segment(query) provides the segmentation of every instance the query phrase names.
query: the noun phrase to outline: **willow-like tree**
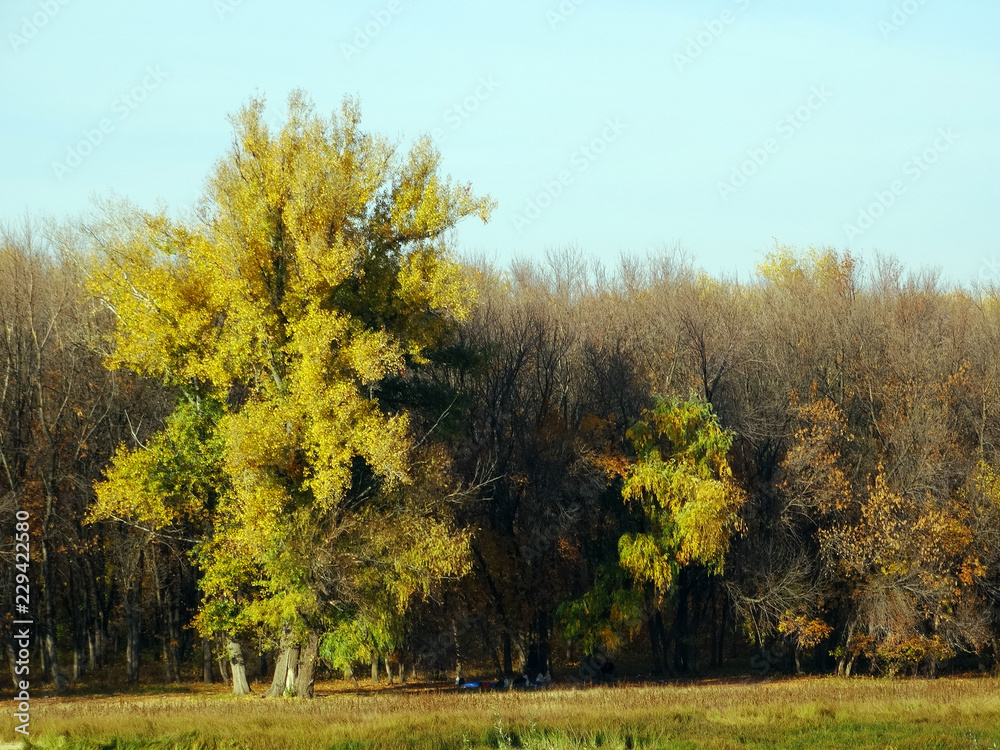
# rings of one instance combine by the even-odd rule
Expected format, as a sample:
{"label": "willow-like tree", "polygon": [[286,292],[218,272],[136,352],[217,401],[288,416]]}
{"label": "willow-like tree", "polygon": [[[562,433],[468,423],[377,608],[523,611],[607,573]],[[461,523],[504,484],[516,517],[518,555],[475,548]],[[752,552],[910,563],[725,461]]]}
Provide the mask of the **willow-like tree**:
{"label": "willow-like tree", "polygon": [[[130,210],[120,211],[90,228],[99,259],[92,286],[116,313],[115,352],[108,364],[162,379],[177,389],[180,408],[163,438],[120,453],[99,490],[93,517],[116,516],[160,530],[183,525],[198,532],[193,552],[202,572],[203,605],[196,622],[203,633],[227,635],[234,668],[234,690],[241,692],[239,635],[263,634],[281,645],[271,694],[310,695],[320,635],[366,607],[369,592],[388,593],[397,611],[436,580],[464,572],[467,543],[441,499],[454,491],[447,459],[428,442],[413,437],[407,412],[379,404],[379,384],[403,380],[473,303],[473,284],[453,259],[444,234],[470,215],[486,221],[494,204],[439,173],[439,154],[428,140],[420,140],[403,156],[390,142],[362,130],[358,105],[350,99],[330,118],[319,117],[301,93],[290,97],[287,123],[276,133],[265,124],[263,100],[254,99],[233,118],[234,145],[209,178],[206,201],[197,220],[185,223]],[[184,472],[177,473],[177,440],[205,448]]]}
{"label": "willow-like tree", "polygon": [[[710,404],[693,394],[689,399],[657,397],[655,405],[628,431],[637,457],[624,473],[623,498],[641,511],[643,531],[623,535],[619,541],[620,564],[640,586],[652,591],[649,628],[655,662],[666,657],[667,640],[660,612],[663,599],[676,590],[679,580],[691,566],[700,566],[712,573],[721,574],[732,535],[740,529],[739,512],[748,496],[734,481],[728,458],[735,434],[722,428]],[[679,644],[686,624],[686,593],[681,591],[675,628]]]}

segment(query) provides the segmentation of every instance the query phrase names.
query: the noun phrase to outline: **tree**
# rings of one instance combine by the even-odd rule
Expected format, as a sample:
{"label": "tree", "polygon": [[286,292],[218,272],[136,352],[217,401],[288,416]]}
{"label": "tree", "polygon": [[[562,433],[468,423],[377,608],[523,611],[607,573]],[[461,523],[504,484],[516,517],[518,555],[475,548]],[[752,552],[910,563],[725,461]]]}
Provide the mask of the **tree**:
{"label": "tree", "polygon": [[670,591],[681,568],[690,564],[701,564],[716,572],[722,572],[730,538],[739,528],[738,512],[747,497],[734,481],[727,457],[734,435],[720,427],[711,407],[696,395],[686,401],[676,397],[658,398],[655,407],[629,431],[637,454],[636,461],[626,470],[623,491],[624,500],[639,505],[648,524],[647,531],[623,536],[619,543],[622,564],[641,583],[649,583],[660,598]]}
{"label": "tree", "polygon": [[740,529],[739,512],[747,496],[734,480],[727,458],[735,435],[722,429],[710,405],[694,394],[686,401],[677,397],[657,398],[655,406],[629,431],[637,458],[624,474],[623,498],[640,509],[645,528],[642,532],[625,534],[618,542],[621,566],[632,574],[637,584],[651,587],[653,593],[650,628],[655,653],[665,654],[667,646],[660,613],[661,601],[679,585],[675,629],[681,668],[693,668],[693,656],[687,652],[688,608],[685,574],[694,566],[703,566],[709,573],[722,574],[731,536]]}
{"label": "tree", "polygon": [[[102,366],[102,349],[110,318],[85,292],[80,271],[72,254],[62,254],[61,228],[51,222],[38,223],[27,220],[20,226],[0,228],[0,430],[0,512],[25,511],[31,515],[32,559],[38,564],[34,619],[39,623],[43,672],[50,673],[57,690],[73,679],[104,662],[111,627],[112,596],[105,578],[122,538],[112,527],[82,525],[85,509],[92,499],[92,486],[116,446],[128,432],[129,415],[141,409],[152,419],[161,405],[157,391],[133,377],[109,372]],[[64,658],[72,652],[71,666]]]}
{"label": "tree", "polygon": [[[296,676],[295,692],[309,696],[320,634],[369,591],[364,572],[391,557],[406,560],[406,569],[388,573],[395,580],[459,575],[465,549],[440,502],[429,507],[410,462],[415,446],[407,411],[385,409],[377,396],[382,384],[427,361],[424,352],[471,308],[473,290],[463,269],[452,259],[444,235],[462,219],[474,215],[486,221],[494,204],[439,174],[439,153],[424,139],[401,158],[392,144],[361,129],[359,105],[346,99],[338,115],[321,119],[299,92],[289,99],[288,121],[279,133],[272,133],[263,120],[264,101],[255,99],[234,118],[234,146],[214,170],[199,222],[187,224],[133,210],[119,211],[91,230],[99,260],[92,285],[118,317],[111,365],[164,379],[179,394],[175,425],[189,418],[206,421],[200,429],[174,431],[197,454],[206,443],[217,445],[182,482],[162,482],[175,458],[157,452],[159,443],[118,454],[94,516],[123,515],[156,529],[202,525],[195,550],[204,599],[196,622],[203,633],[225,633],[234,668],[234,688],[239,693],[239,635],[259,632],[281,638],[279,663]],[[373,522],[382,508],[394,526]]]}
{"label": "tree", "polygon": [[551,668],[553,616],[562,599],[583,593],[591,574],[588,546],[603,547],[605,509],[622,505],[606,465],[614,462],[604,444],[612,442],[611,405],[629,401],[636,389],[616,378],[616,368],[628,368],[627,360],[611,363],[605,353],[596,351],[604,309],[593,310],[597,294],[589,278],[590,268],[577,252],[549,253],[544,264],[518,263],[508,273],[480,264],[478,304],[472,316],[460,326],[459,345],[473,356],[469,368],[442,369],[440,375],[470,400],[466,430],[457,461],[468,483],[485,474],[481,499],[462,514],[467,526],[472,527],[473,574],[463,581],[460,596],[469,615],[465,620],[481,645],[480,655],[492,661],[497,673],[510,677],[530,668],[533,677]]}

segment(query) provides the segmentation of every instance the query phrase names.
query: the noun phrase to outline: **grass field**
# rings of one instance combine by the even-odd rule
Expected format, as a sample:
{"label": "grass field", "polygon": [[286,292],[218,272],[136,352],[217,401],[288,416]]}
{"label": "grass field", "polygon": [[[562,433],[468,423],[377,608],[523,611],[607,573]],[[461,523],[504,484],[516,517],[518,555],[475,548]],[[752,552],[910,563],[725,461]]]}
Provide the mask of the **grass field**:
{"label": "grass field", "polygon": [[[427,748],[771,748],[1000,748],[1000,679],[951,678],[932,681],[844,680],[827,677],[764,681],[701,682],[682,685],[609,687],[502,693],[461,693],[445,690],[387,689],[361,694],[339,691],[325,684],[314,701],[239,699],[216,692],[181,692],[163,696],[132,695],[38,699],[32,703],[32,748],[137,750],[142,747],[169,750],[240,748],[259,750],[310,748]],[[13,738],[11,711],[0,714],[0,744]]]}

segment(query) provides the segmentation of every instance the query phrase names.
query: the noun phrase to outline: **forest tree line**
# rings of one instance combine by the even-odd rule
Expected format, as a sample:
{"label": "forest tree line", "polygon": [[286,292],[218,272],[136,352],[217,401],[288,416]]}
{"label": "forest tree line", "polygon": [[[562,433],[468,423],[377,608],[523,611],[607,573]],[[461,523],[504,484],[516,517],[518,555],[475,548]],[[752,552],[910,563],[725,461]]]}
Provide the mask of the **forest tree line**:
{"label": "forest tree line", "polygon": [[[746,281],[712,278],[677,253],[625,260],[611,272],[568,250],[505,268],[458,258],[449,231],[465,218],[488,219],[494,203],[440,174],[440,155],[426,139],[407,150],[363,130],[356,102],[323,119],[297,94],[281,132],[271,132],[255,99],[234,118],[234,146],[209,174],[204,201],[187,217],[145,211],[117,199],[77,222],[7,226],[0,241],[3,384],[0,393],[0,518],[4,601],[15,600],[14,514],[30,513],[34,669],[60,689],[92,672],[126,680],[228,679],[237,693],[249,691],[248,675],[270,680],[269,695],[311,696],[317,667],[346,677],[401,680],[412,674],[455,678],[483,668],[507,678],[526,672],[564,674],[586,653],[641,653],[646,673],[693,676],[711,667],[750,669],[751,657],[797,671],[931,674],[948,665],[996,669],[1000,655],[1000,308],[993,290],[949,287],[933,273],[909,273],[889,258],[863,266],[846,252],[775,247]],[[12,613],[2,626],[13,675]]]}

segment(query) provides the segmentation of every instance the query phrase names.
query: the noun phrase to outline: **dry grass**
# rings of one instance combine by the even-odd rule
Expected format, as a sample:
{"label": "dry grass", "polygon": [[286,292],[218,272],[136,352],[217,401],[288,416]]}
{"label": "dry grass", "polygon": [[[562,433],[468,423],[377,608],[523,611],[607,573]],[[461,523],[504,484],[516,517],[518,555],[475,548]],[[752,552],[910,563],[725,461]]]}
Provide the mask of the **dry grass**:
{"label": "dry grass", "polygon": [[[947,679],[932,681],[844,680],[829,678],[626,687],[481,694],[450,691],[382,690],[364,695],[326,690],[315,701],[265,700],[204,693],[164,696],[127,696],[37,700],[33,704],[32,737],[38,747],[130,750],[134,748],[245,748],[252,750],[311,748],[673,748],[853,747],[1000,748],[1000,681],[992,679]],[[0,716],[0,738],[12,737],[10,713]]]}

